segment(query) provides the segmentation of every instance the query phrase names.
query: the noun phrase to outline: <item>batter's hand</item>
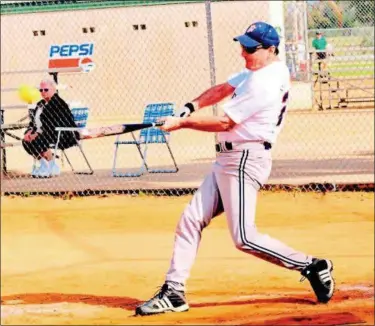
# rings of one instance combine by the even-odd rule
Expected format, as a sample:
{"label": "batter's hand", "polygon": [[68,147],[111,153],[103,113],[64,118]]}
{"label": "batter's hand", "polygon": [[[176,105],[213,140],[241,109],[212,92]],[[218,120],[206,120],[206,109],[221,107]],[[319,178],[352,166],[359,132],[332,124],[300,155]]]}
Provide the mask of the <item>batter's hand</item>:
{"label": "batter's hand", "polygon": [[174,116],[184,118],[184,117],[188,117],[195,111],[195,107],[196,105],[192,102],[188,102],[179,110],[175,112]]}
{"label": "batter's hand", "polygon": [[181,122],[182,118],[170,116],[166,117],[165,117],[158,120],[159,122],[163,122],[165,123],[161,126],[159,128],[164,131],[168,132],[180,129],[181,127]]}

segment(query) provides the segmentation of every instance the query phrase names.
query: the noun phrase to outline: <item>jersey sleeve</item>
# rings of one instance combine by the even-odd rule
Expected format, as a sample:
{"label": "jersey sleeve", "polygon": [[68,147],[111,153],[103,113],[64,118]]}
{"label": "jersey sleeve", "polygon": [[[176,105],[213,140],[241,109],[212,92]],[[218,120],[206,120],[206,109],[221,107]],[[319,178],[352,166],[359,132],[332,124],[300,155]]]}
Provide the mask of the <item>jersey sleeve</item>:
{"label": "jersey sleeve", "polygon": [[248,71],[246,69],[238,73],[236,73],[230,76],[227,81],[231,86],[235,88],[239,86],[241,83],[242,82],[246,79],[248,75]]}
{"label": "jersey sleeve", "polygon": [[276,102],[280,101],[281,93],[281,84],[276,81],[269,80],[267,83],[263,82],[250,83],[246,85],[247,89],[243,93],[236,96],[223,105],[223,110],[226,115],[237,124],[241,123],[259,111],[271,106]]}

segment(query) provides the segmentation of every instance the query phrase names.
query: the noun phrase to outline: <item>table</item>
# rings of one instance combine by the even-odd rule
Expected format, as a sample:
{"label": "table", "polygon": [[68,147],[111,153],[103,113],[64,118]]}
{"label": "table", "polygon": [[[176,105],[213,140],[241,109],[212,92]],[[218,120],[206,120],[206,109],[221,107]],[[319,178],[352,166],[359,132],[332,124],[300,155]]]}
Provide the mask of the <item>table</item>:
{"label": "table", "polygon": [[4,120],[3,110],[0,110],[0,120],[1,124],[0,135],[0,140],[2,155],[2,170],[5,174],[7,171],[6,148],[8,147],[5,141],[5,135],[9,136],[18,141],[22,141],[22,138],[18,137],[9,131],[23,129],[28,127],[29,123],[21,123],[3,124]]}

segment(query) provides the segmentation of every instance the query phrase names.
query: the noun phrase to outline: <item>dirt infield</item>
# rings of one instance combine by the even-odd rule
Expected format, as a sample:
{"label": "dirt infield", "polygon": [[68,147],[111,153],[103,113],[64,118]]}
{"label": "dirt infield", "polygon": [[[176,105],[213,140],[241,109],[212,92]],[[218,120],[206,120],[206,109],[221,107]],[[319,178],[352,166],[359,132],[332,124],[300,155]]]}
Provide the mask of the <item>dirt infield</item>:
{"label": "dirt infield", "polygon": [[374,324],[374,193],[329,193],[325,195],[313,193],[281,193],[261,192],[257,220],[260,231],[276,237],[292,246],[319,257],[326,257],[333,260],[337,291],[329,305],[318,305],[307,280],[301,284],[299,274],[264,262],[236,250],[231,241],[224,215],[217,217],[204,233],[200,250],[189,280],[187,295],[191,307],[190,312],[147,317],[133,317],[135,305],[153,294],[162,283],[171,255],[174,229],[180,214],[191,197],[176,197],[120,196],[75,198],[66,200],[43,197],[27,198],[2,197],[2,242],[1,253],[2,261],[1,282],[2,286],[1,309],[2,324],[136,324],[208,324],[239,325]]}

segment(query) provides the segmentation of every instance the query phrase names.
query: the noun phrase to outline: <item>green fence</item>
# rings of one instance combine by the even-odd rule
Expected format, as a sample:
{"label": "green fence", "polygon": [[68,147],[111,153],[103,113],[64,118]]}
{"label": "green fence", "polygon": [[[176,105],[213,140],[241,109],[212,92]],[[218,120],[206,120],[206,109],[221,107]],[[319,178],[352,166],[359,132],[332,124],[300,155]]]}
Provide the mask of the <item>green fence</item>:
{"label": "green fence", "polygon": [[16,2],[6,1],[1,1],[1,14],[11,14],[30,13],[54,11],[75,10],[100,9],[106,8],[139,6],[156,5],[164,5],[182,3],[193,3],[204,2],[197,0],[184,0],[180,1],[164,0],[140,0],[136,1],[130,0],[125,1],[119,0],[110,0],[106,1],[98,0],[89,1],[85,0],[52,0],[48,1],[20,1]]}

